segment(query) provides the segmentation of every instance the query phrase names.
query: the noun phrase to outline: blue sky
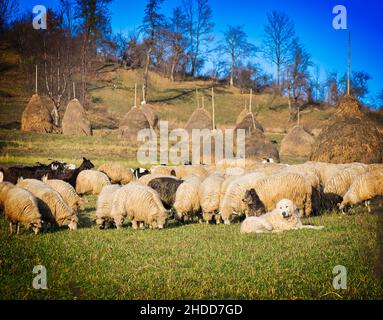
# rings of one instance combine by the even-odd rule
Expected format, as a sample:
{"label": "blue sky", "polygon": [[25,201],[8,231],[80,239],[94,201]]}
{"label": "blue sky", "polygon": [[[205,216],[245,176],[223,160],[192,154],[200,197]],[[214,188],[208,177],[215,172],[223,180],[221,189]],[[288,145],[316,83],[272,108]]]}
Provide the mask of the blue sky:
{"label": "blue sky", "polygon": [[[371,100],[383,87],[383,2],[379,0],[322,0],[318,1],[302,0],[238,0],[232,1],[210,0],[213,11],[213,17],[216,24],[214,32],[217,39],[222,37],[222,33],[228,24],[235,25],[242,25],[247,33],[250,41],[259,46],[262,45],[263,31],[267,13],[272,10],[284,11],[291,17],[295,24],[296,33],[312,56],[314,63],[319,65],[323,76],[326,71],[338,71],[340,75],[346,72],[347,64],[347,31],[333,29],[332,22],[334,16],[332,12],[333,7],[337,5],[345,5],[348,13],[348,28],[352,36],[352,70],[356,71],[363,70],[369,73],[373,78],[369,83],[370,93],[367,100]],[[147,1],[141,0],[114,0],[110,6],[112,17],[112,23],[113,31],[127,33],[135,29],[141,24],[143,11]],[[21,8],[30,10],[34,5],[39,4],[54,7],[58,0],[49,1],[37,0],[32,1],[20,0]],[[182,0],[165,0],[163,6],[163,14],[170,15],[173,7],[180,4]],[[274,67],[260,57],[256,59],[267,71],[274,72]]]}

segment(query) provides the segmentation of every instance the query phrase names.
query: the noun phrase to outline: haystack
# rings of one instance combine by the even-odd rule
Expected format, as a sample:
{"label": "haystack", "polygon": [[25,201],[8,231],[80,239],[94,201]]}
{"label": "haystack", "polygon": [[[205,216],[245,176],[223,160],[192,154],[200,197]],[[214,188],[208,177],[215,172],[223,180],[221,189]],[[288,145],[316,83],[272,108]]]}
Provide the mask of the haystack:
{"label": "haystack", "polygon": [[236,125],[240,124],[242,122],[249,112],[250,111],[246,108],[244,108],[238,116],[236,120]]}
{"label": "haystack", "polygon": [[350,163],[354,162],[373,163],[379,163],[383,162],[383,137],[374,123],[365,116],[360,110],[360,105],[357,99],[348,95],[341,98],[337,106],[338,110],[331,122],[331,124],[325,127],[314,143],[311,155],[309,160],[336,163]]}
{"label": "haystack", "polygon": [[73,99],[68,103],[62,122],[62,130],[64,135],[92,136],[91,124],[82,105],[77,99]]}
{"label": "haystack", "polygon": [[279,163],[280,161],[278,150],[275,144],[270,142],[265,139],[263,133],[261,134],[258,130],[246,138],[246,149],[245,151],[246,159],[250,159],[260,161],[271,158],[274,162]]}
{"label": "haystack", "polygon": [[142,112],[144,113],[151,127],[154,129],[158,128],[159,117],[158,116],[154,109],[150,105],[146,104],[143,104],[141,107]]}
{"label": "haystack", "polygon": [[263,132],[255,128],[250,135],[246,135],[245,140],[245,159],[248,160],[263,161],[261,160],[272,158],[276,163],[280,162],[279,154],[276,145],[275,145],[267,140]]}
{"label": "haystack", "polygon": [[[264,128],[263,127],[255,118],[254,114],[249,112],[247,112],[247,113],[243,119],[237,124],[235,129],[243,129],[247,132],[245,133],[248,134],[255,130],[260,130],[258,131],[264,132]],[[237,120],[241,117],[241,114],[240,114]]]}
{"label": "haystack", "polygon": [[137,138],[138,132],[143,129],[150,129],[151,127],[149,122],[142,109],[137,107],[133,107],[125,116],[121,122],[119,129],[121,137],[135,141]]}
{"label": "haystack", "polygon": [[303,127],[297,125],[292,128],[284,138],[281,143],[280,154],[282,156],[292,156],[304,158],[309,157],[311,153],[312,146],[316,140],[306,131],[305,131]]}
{"label": "haystack", "polygon": [[213,126],[213,122],[211,117],[209,113],[203,108],[197,108],[193,113],[189,119],[189,120],[186,125],[185,128],[189,133],[191,133],[193,129],[201,129],[199,130],[207,129],[212,130]]}
{"label": "haystack", "polygon": [[42,103],[40,97],[35,93],[31,98],[27,106],[22,114],[21,123],[21,130],[28,132],[47,133],[51,133],[53,128],[52,119],[49,111]]}

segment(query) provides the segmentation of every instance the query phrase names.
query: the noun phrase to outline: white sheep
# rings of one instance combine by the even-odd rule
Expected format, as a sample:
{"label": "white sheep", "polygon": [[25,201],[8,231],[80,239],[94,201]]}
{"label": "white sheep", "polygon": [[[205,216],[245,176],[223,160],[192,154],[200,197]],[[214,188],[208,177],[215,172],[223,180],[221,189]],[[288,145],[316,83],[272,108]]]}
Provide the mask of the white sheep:
{"label": "white sheep", "polygon": [[332,176],[324,185],[324,194],[331,194],[336,195],[340,197],[343,197],[353,182],[358,176],[363,174],[367,171],[368,167],[359,165],[353,165],[349,167],[339,171]]}
{"label": "white sheep", "polygon": [[130,184],[123,187],[116,192],[113,201],[111,215],[118,230],[121,227],[126,217],[132,222],[132,228],[137,229],[140,224],[146,224],[153,229],[163,229],[170,213],[165,209],[157,192],[149,187],[136,183]]}
{"label": "white sheep", "polygon": [[4,208],[4,204],[7,194],[9,190],[15,187],[12,183],[8,182],[0,182],[0,208]]}
{"label": "white sheep", "polygon": [[214,219],[218,224],[221,222],[221,218],[219,214],[219,206],[221,195],[221,188],[222,184],[225,180],[222,174],[217,173],[213,173],[208,176],[200,185],[198,192],[202,213],[203,220],[204,220],[208,223]]}
{"label": "white sheep", "polygon": [[42,218],[38,208],[38,203],[36,198],[28,191],[18,187],[13,187],[8,190],[4,203],[4,211],[5,217],[10,223],[10,233],[14,232],[12,226],[15,224],[17,227],[17,234],[19,234],[20,226],[24,226],[26,228],[30,228],[37,234],[41,231],[42,225]]}
{"label": "white sheep", "polygon": [[280,232],[288,230],[307,229],[321,230],[324,226],[319,226],[303,225],[300,219],[299,212],[298,210],[292,201],[287,199],[282,199],[277,203],[276,208],[272,211],[265,214],[259,217],[249,217],[245,219],[241,225],[240,231],[242,234],[251,233],[257,233]]}
{"label": "white sheep", "polygon": [[346,206],[352,206],[364,201],[366,201],[366,205],[368,209],[368,212],[371,212],[370,204],[370,200],[374,198],[379,196],[383,196],[383,169],[379,170],[371,171],[359,176],[355,180],[351,185],[349,189],[344,196],[342,202],[339,207],[342,211]]}
{"label": "white sheep", "polygon": [[204,178],[208,176],[208,172],[204,167],[203,165],[189,165],[187,166],[176,166],[174,169],[177,178],[184,180],[189,177],[195,176],[196,177]]}
{"label": "white sheep", "polygon": [[106,174],[109,178],[111,182],[111,183],[125,185],[133,181],[135,178],[134,174],[132,172],[131,168],[123,164],[117,163],[105,163],[98,168],[98,172],[99,171]]}
{"label": "white sheep", "polygon": [[109,186],[104,186],[97,200],[96,213],[96,222],[100,229],[103,229],[107,227],[107,226],[111,221],[112,220],[111,213],[113,202],[114,197],[116,193],[121,187],[118,185],[107,185]]}
{"label": "white sheep", "polygon": [[[233,178],[224,182],[221,188],[222,195],[220,203],[219,212],[226,225],[230,223],[233,217],[239,217],[247,213],[247,205],[243,202],[243,198],[247,190],[253,188],[257,180],[266,176],[262,173],[257,172],[255,173],[249,173],[239,177]],[[224,185],[226,186],[226,190],[222,190]]]}
{"label": "white sheep", "polygon": [[169,176],[174,175],[175,173],[175,166],[166,166],[160,165],[162,166],[152,166],[150,170],[151,173],[154,174]]}
{"label": "white sheep", "polygon": [[192,177],[187,179],[178,187],[173,208],[175,209],[178,220],[186,222],[191,220],[194,216],[198,216],[201,208],[200,204],[200,200],[198,195],[198,191],[202,181],[199,177]]}
{"label": "white sheep", "polygon": [[70,230],[77,230],[78,220],[77,213],[70,208],[65,202],[59,193],[41,181],[33,179],[24,179],[20,178],[17,184],[17,186],[25,189],[30,192],[39,200],[40,200],[39,205],[40,212],[44,221],[50,223],[54,225],[63,226],[68,226]]}
{"label": "white sheep", "polygon": [[90,194],[99,194],[104,186],[111,184],[109,179],[107,175],[101,172],[93,170],[85,170],[81,171],[76,180],[76,191],[79,195]]}
{"label": "white sheep", "polygon": [[79,197],[74,188],[68,183],[64,181],[60,180],[52,179],[53,180],[48,180],[47,176],[42,177],[42,181],[54,190],[58,192],[62,197],[68,206],[74,210],[75,211],[84,210],[85,202],[83,198]]}
{"label": "white sheep", "polygon": [[233,176],[240,176],[245,174],[246,172],[247,171],[243,168],[239,167],[235,167],[231,168],[227,168],[224,173],[225,177],[227,178]]}

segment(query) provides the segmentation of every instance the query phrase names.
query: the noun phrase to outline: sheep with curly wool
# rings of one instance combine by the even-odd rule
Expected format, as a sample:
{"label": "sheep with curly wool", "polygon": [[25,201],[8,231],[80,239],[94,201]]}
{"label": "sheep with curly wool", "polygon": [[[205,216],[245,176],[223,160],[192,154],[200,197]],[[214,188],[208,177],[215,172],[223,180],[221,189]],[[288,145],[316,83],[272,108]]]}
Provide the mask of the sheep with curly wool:
{"label": "sheep with curly wool", "polygon": [[7,194],[9,190],[15,187],[16,186],[9,182],[0,182],[0,209],[2,209],[4,208],[4,204]]}
{"label": "sheep with curly wool", "polygon": [[104,186],[112,184],[111,183],[107,175],[101,172],[93,170],[83,170],[78,176],[76,180],[76,191],[79,195],[92,194],[99,194]]}
{"label": "sheep with curly wool", "polygon": [[114,197],[117,192],[121,187],[118,185],[108,185],[104,186],[97,200],[96,211],[96,223],[100,229],[106,229],[112,225],[112,218],[111,213],[113,202]]}
{"label": "sheep with curly wool", "polygon": [[191,221],[192,218],[196,216],[200,217],[200,209],[201,211],[200,201],[198,193],[199,188],[202,182],[202,179],[198,177],[192,177],[187,179],[181,184],[177,190],[174,204],[173,208],[174,208],[176,214],[176,218],[180,221],[186,222]]}
{"label": "sheep with curly wool", "polygon": [[352,206],[365,201],[369,212],[371,212],[370,204],[370,200],[374,198],[379,196],[383,196],[383,169],[378,169],[373,171],[368,172],[357,177],[351,185],[349,189],[343,197],[343,201],[341,203],[339,207],[342,210],[349,206]]}
{"label": "sheep with curly wool", "polygon": [[152,166],[150,170],[151,173],[153,174],[157,174],[166,176],[170,176],[175,175],[175,166],[166,166],[162,165],[160,166]]}
{"label": "sheep with curly wool", "polygon": [[79,196],[78,195],[72,185],[64,181],[55,179],[51,180],[48,179],[47,176],[42,177],[42,181],[54,190],[58,192],[64,200],[69,207],[76,212],[80,210],[84,210],[85,203],[84,199]]}
{"label": "sheep with curly wool", "polygon": [[106,163],[101,165],[97,170],[107,175],[110,180],[112,184],[118,184],[125,185],[135,180],[135,177],[131,169],[127,166],[123,164],[117,163]]}
{"label": "sheep with curly wool", "polygon": [[221,223],[221,218],[219,214],[219,206],[221,195],[221,188],[222,184],[225,180],[223,175],[219,173],[213,173],[208,176],[199,186],[198,194],[202,211],[202,217],[205,222],[209,223],[214,220],[215,220],[217,224]]}
{"label": "sheep with curly wool", "polygon": [[225,192],[222,185],[221,188],[222,193],[219,208],[219,212],[226,225],[229,224],[234,218],[238,218],[246,214],[247,207],[243,200],[246,191],[254,187],[255,183],[260,179],[265,177],[264,173],[257,172],[255,173],[249,173],[242,176],[230,179],[230,183],[223,182],[227,187]]}
{"label": "sheep with curly wool", "polygon": [[17,234],[19,234],[20,226],[27,228],[31,228],[36,235],[41,231],[42,225],[42,217],[39,211],[37,199],[28,191],[22,188],[17,187],[13,187],[8,190],[4,203],[4,211],[5,217],[10,223],[10,232],[13,233],[12,225],[16,225],[17,229]]}
{"label": "sheep with curly wool", "polygon": [[76,212],[67,205],[64,200],[59,193],[41,181],[33,179],[24,179],[20,178],[16,186],[23,188],[31,193],[38,199],[39,209],[42,216],[42,220],[55,226],[67,226],[71,230],[76,230],[79,220]]}
{"label": "sheep with curly wool", "polygon": [[363,174],[368,170],[368,166],[353,165],[336,173],[325,183],[324,188],[324,194],[331,194],[339,196],[340,198],[343,197],[357,177]]}
{"label": "sheep with curly wool", "polygon": [[139,225],[149,225],[150,228],[155,229],[162,229],[165,227],[169,214],[169,212],[165,209],[157,192],[149,187],[136,183],[129,184],[116,191],[113,201],[111,215],[118,230],[122,227],[125,218],[128,218],[132,223],[133,229],[138,229]]}
{"label": "sheep with curly wool", "polygon": [[174,169],[177,178],[185,180],[185,179],[189,177],[196,176],[194,177],[204,178],[208,176],[208,171],[205,169],[203,165],[192,165],[188,166],[176,166]]}

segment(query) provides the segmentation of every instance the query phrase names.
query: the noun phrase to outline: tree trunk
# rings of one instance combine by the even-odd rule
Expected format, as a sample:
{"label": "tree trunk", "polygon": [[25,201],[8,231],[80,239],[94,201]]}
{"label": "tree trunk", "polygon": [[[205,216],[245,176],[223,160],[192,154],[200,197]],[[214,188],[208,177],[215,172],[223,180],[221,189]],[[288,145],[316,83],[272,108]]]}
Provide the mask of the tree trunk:
{"label": "tree trunk", "polygon": [[230,86],[233,87],[234,85],[234,75],[235,59],[233,53],[232,55],[232,62],[231,67],[230,82]]}
{"label": "tree trunk", "polygon": [[280,95],[280,65],[278,62],[277,67],[277,78],[276,93],[278,95]]}
{"label": "tree trunk", "polygon": [[152,50],[152,48],[150,47],[147,52],[146,59],[146,63],[144,72],[143,87],[143,101],[146,102],[147,89],[148,79],[149,66],[150,62],[150,57]]}

